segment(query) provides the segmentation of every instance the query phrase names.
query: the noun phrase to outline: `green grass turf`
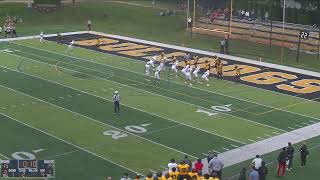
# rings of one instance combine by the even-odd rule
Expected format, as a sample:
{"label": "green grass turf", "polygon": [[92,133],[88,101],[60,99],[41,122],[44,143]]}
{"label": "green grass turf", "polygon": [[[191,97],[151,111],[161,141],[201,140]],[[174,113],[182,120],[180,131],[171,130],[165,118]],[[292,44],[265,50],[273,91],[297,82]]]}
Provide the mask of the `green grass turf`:
{"label": "green grass turf", "polygon": [[[92,18],[94,30],[99,31],[141,38],[151,40],[170,43],[179,45],[184,44],[185,46],[219,52],[219,44],[220,38],[212,37],[204,35],[194,35],[192,39],[188,38],[189,34],[185,30],[185,15],[183,11],[178,11],[178,15],[173,17],[162,17],[155,15],[163,9],[147,7],[145,6],[151,2],[150,1],[134,1],[134,3],[142,4],[142,6],[132,5],[128,4],[99,2],[95,1],[95,3],[83,2],[74,6],[66,6],[63,10],[50,14],[31,13],[27,11],[26,5],[22,4],[16,4],[12,3],[1,6],[1,15],[3,18],[7,14],[21,16],[23,19],[23,23],[18,25],[18,33],[22,35],[30,35],[39,34],[41,30],[47,33],[51,33],[72,31],[85,30],[88,17]],[[262,57],[264,61],[279,63],[281,52],[281,48],[275,46],[271,48],[265,45],[233,40],[230,45],[231,54],[248,58],[255,59]],[[300,59],[300,63],[295,62],[296,52],[285,49],[283,64],[303,68],[319,71],[320,63],[316,60],[316,56],[302,53]],[[160,8],[176,6],[161,2]]]}
{"label": "green grass turf", "polygon": [[[235,111],[231,111],[231,115],[254,121],[279,128],[289,130],[288,127],[293,127],[297,125],[303,126],[303,123],[311,121],[318,121],[318,118],[312,118],[276,109],[251,102],[222,95],[201,90],[202,89],[192,89],[192,91],[184,85],[173,83],[171,83],[169,88],[165,85],[159,87],[152,84],[143,82],[145,78],[143,74],[139,74],[134,72],[129,72],[123,69],[119,69],[119,67],[110,66],[106,66],[79,59],[74,59],[73,61],[64,63],[62,61],[61,66],[69,68],[91,75],[109,79],[119,83],[128,84],[137,88],[153,92],[176,99],[207,108],[209,108],[213,105],[223,105],[232,104],[232,106]],[[45,61],[53,64],[57,63],[57,59],[41,58],[32,54],[43,54],[42,56],[47,56],[48,52],[36,50],[31,48],[35,53],[31,54],[22,51],[29,47],[21,46],[19,47],[23,49],[21,52],[16,52],[14,53],[24,57],[30,57],[39,61]],[[113,76],[111,77],[107,72],[113,72]],[[12,48],[18,48],[14,44]],[[53,53],[52,56],[58,55]],[[277,120],[279,119],[284,119],[281,121]]]}
{"label": "green grass turf", "polygon": [[[1,154],[12,159],[12,154],[16,152],[27,152],[35,155],[39,159],[54,159],[56,163],[56,179],[97,179],[103,179],[108,176],[114,176],[115,178],[119,178],[123,172],[128,171],[104,160],[89,154],[63,142],[15,121],[4,116],[0,115],[1,126],[0,127],[1,143],[6,145],[1,146],[0,149]],[[40,149],[45,149],[37,153],[33,153],[32,150],[37,150]],[[1,94],[3,93],[3,89],[1,89]]]}
{"label": "green grass turf", "polygon": [[[63,56],[66,46],[61,46],[51,42],[47,42],[40,46],[37,40],[29,40],[12,43],[0,43],[0,49],[9,48],[13,50],[20,50],[13,53],[0,53],[0,73],[2,78],[0,82],[1,88],[1,102],[0,107],[7,107],[0,112],[57,136],[84,148],[91,147],[89,150],[102,156],[140,172],[147,172],[149,168],[156,169],[165,164],[170,157],[180,158],[183,154],[169,148],[151,143],[148,139],[196,156],[211,149],[218,151],[225,151],[231,144],[238,145],[237,142],[213,135],[214,133],[242,141],[255,137],[274,132],[281,133],[277,128],[287,127],[289,123],[295,125],[318,120],[305,115],[317,117],[317,103],[250,87],[222,81],[210,80],[220,88],[213,87],[207,88],[198,85],[194,88],[190,88],[181,84],[181,79],[172,80],[169,84],[163,83],[158,87],[145,81],[142,74],[144,62],[98,53],[91,51],[77,48],[74,53],[78,58]],[[124,126],[131,125],[151,124],[145,128],[151,133],[137,134],[145,139],[131,135],[122,142],[114,141],[109,137],[102,136],[102,132],[111,128],[108,124],[124,130]],[[209,118],[202,114],[195,113],[196,108],[202,107],[209,108],[213,105],[225,105],[229,103],[233,104],[231,113],[221,113],[217,116]],[[118,88],[127,106],[122,107],[123,113],[119,116],[112,114],[111,93]],[[309,110],[304,114],[293,114],[301,111],[288,108],[290,112],[275,109],[262,104],[273,106],[275,102],[282,105],[289,105],[300,102]],[[263,100],[255,99],[249,95],[256,96],[260,93]],[[261,116],[255,113],[271,111],[271,113]],[[282,120],[276,123],[269,116]],[[22,107],[24,103],[36,102],[28,104],[27,108]],[[209,132],[206,132],[189,127],[193,126]],[[262,124],[252,123],[244,118],[261,123]],[[41,99],[52,104],[39,101],[33,98]],[[57,65],[58,70],[54,67],[59,60],[62,62]],[[18,63],[22,72],[17,71]],[[144,151],[145,146],[152,152]],[[210,139],[210,141],[203,141],[203,139]],[[261,104],[254,103],[259,100]],[[88,117],[98,120],[93,121]],[[289,121],[288,117],[293,119]]]}

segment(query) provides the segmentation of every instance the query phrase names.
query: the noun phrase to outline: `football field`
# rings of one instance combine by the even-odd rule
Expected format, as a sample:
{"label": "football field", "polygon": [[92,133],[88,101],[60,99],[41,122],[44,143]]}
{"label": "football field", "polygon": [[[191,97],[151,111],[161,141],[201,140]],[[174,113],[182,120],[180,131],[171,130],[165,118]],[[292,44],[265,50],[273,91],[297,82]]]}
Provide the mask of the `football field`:
{"label": "football field", "polygon": [[[33,159],[52,159],[56,161],[56,179],[67,179],[88,180],[102,179],[108,176],[119,178],[124,172],[145,174],[150,171],[163,170],[170,158],[180,160],[187,154],[191,159],[204,158],[207,152],[224,153],[251,144],[318,123],[320,122],[319,97],[314,96],[309,99],[233,82],[217,80],[213,77],[210,78],[210,88],[195,82],[192,87],[184,84],[182,78],[169,76],[168,69],[162,75],[162,82],[158,85],[145,79],[145,62],[133,58],[76,47],[71,55],[65,53],[67,47],[50,40],[40,44],[38,39],[21,40],[0,42],[0,133],[2,144],[0,148],[0,159]],[[112,98],[114,91],[119,91],[121,98],[121,114],[114,114]]]}

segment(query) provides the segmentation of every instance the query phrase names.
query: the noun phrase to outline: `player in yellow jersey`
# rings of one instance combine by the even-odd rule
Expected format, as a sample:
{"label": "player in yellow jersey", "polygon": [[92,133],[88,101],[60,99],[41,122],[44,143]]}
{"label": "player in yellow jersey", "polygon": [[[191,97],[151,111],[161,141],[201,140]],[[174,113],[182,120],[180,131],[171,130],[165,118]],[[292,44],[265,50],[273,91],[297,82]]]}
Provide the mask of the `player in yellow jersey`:
{"label": "player in yellow jersey", "polygon": [[235,66],[235,70],[236,80],[239,81],[240,81],[240,74],[241,76],[240,72],[240,68],[236,65]]}
{"label": "player in yellow jersey", "polygon": [[146,179],[144,180],[153,180],[153,174],[152,173],[148,173],[146,176]]}
{"label": "player in yellow jersey", "polygon": [[96,46],[98,51],[100,51],[101,40],[98,38],[96,40]]}
{"label": "player in yellow jersey", "polygon": [[171,171],[169,174],[172,179],[173,180],[178,180],[179,172],[177,172],[177,170],[174,166],[172,169],[172,173]]}
{"label": "player in yellow jersey", "polygon": [[196,176],[196,180],[198,175],[195,169],[192,169],[192,171],[188,173],[189,178],[192,179],[193,176]]}
{"label": "player in yellow jersey", "polygon": [[[168,174],[167,172],[163,177],[162,175],[162,180],[173,180],[170,176],[169,172]],[[159,180],[159,179],[158,178],[158,180]]]}
{"label": "player in yellow jersey", "polygon": [[189,167],[188,163],[187,165],[183,159],[179,165],[178,164],[179,174],[179,178],[177,179],[181,180],[186,179],[188,174]]}

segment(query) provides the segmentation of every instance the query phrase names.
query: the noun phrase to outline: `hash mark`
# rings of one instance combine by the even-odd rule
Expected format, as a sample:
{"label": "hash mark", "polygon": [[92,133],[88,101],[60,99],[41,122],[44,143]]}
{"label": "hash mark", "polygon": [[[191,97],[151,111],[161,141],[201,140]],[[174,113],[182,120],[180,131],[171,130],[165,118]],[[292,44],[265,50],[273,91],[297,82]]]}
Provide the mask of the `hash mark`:
{"label": "hash mark", "polygon": [[274,137],[272,136],[267,134],[263,134],[268,137]]}
{"label": "hash mark", "polygon": [[50,100],[55,101],[55,100],[56,99],[50,98]]}
{"label": "hash mark", "polygon": [[256,142],[255,140],[249,139],[247,139],[249,140],[247,141]]}
{"label": "hash mark", "polygon": [[71,98],[74,96],[70,95],[66,95]]}
{"label": "hash mark", "polygon": [[240,147],[239,146],[232,144],[230,145],[236,148]]}
{"label": "hash mark", "polygon": [[260,137],[256,137],[259,139],[264,140],[264,138]]}
{"label": "hash mark", "polygon": [[297,124],[295,126],[302,128],[304,126],[301,126]]}
{"label": "hash mark", "polygon": [[223,147],[222,149],[226,150],[227,151],[231,150],[230,149]]}
{"label": "hash mark", "polygon": [[296,128],[288,127],[288,129],[294,130]]}
{"label": "hash mark", "polygon": [[201,153],[203,154],[202,155],[207,156],[209,155],[205,153]]}
{"label": "hash mark", "polygon": [[277,135],[281,133],[277,132],[272,132],[273,134],[277,134]]}
{"label": "hash mark", "polygon": [[302,123],[302,124],[309,125],[311,124],[306,123]]}
{"label": "hash mark", "polygon": [[64,99],[63,97],[59,97],[57,98]]}
{"label": "hash mark", "polygon": [[18,106],[12,105],[10,105],[11,107],[16,108]]}

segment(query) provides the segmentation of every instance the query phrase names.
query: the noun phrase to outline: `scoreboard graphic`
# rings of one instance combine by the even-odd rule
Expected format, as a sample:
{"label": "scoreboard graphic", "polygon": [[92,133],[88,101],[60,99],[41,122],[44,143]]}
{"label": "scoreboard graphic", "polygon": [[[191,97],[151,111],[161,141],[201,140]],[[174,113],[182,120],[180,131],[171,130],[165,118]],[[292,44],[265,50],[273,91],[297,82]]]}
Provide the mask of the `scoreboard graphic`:
{"label": "scoreboard graphic", "polygon": [[26,178],[31,177],[36,178],[34,177],[39,177],[54,178],[55,176],[55,161],[53,160],[0,160],[0,164],[1,170],[0,178],[9,177],[7,178],[14,177],[24,177]]}

